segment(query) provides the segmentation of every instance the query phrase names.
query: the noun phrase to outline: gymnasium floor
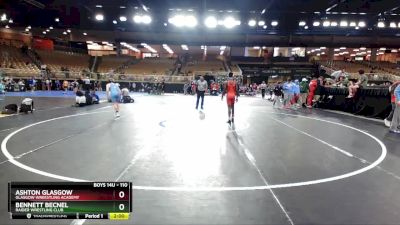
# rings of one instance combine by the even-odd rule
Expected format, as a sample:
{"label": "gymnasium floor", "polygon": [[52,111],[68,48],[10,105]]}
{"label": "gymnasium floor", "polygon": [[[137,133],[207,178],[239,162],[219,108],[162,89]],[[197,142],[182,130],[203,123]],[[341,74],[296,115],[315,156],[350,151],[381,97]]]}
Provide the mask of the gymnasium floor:
{"label": "gymnasium floor", "polygon": [[[204,112],[195,111],[195,97],[178,95],[153,96],[134,94],[135,103],[122,105],[121,118],[114,120],[111,106],[107,103],[81,108],[71,107],[73,95],[62,96],[36,92],[33,97],[38,110],[32,114],[0,118],[0,137],[2,153],[0,157],[0,224],[117,224],[109,221],[57,220],[32,221],[10,220],[7,211],[7,181],[132,181],[134,185],[132,219],[118,224],[317,224],[400,224],[400,136],[388,132],[382,122],[372,121],[315,109],[294,111],[273,108],[269,102],[258,97],[254,98],[241,97],[236,106],[236,125],[231,128],[226,124],[227,116],[226,103],[219,98],[206,96]],[[5,101],[20,101],[23,97],[16,94]]]}

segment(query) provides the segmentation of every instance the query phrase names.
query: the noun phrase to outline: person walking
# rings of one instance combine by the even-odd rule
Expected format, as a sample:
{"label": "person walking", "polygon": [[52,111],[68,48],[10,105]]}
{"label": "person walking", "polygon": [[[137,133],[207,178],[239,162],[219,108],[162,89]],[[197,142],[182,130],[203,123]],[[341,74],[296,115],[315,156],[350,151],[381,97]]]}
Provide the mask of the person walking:
{"label": "person walking", "polygon": [[230,126],[233,122],[234,124],[234,108],[235,102],[239,101],[238,100],[239,94],[239,87],[236,81],[234,80],[232,71],[228,75],[228,80],[225,82],[224,87],[221,98],[222,101],[225,94],[227,94],[228,117],[228,121],[227,122]]}
{"label": "person walking", "polygon": [[398,81],[394,83],[389,87],[389,91],[391,94],[391,109],[392,107],[390,114],[384,120],[384,122],[385,126],[389,127],[391,126],[391,122],[393,118],[394,113],[396,106],[396,97],[394,93],[394,89],[395,90],[398,85],[399,87],[400,81]]}
{"label": "person walking", "polygon": [[305,107],[306,105],[307,99],[307,95],[309,90],[309,86],[308,82],[306,78],[303,78],[299,85],[300,87],[300,100],[301,106]]}
{"label": "person walking", "polygon": [[121,91],[119,85],[120,84],[115,83],[113,79],[110,79],[106,89],[107,95],[111,100],[111,101],[113,104],[114,112],[115,110],[114,115],[116,118],[120,117],[119,110],[119,103],[121,99]]}
{"label": "person walking", "polygon": [[390,129],[389,129],[391,132],[398,133],[400,134],[400,85],[397,85],[397,86],[394,91],[396,105],[395,103],[395,107],[396,106],[391,123]]}
{"label": "person walking", "polygon": [[198,109],[199,101],[201,97],[201,110],[203,110],[204,101],[204,97],[206,90],[207,92],[208,85],[206,79],[205,81],[203,76],[200,76],[200,78],[196,83],[197,89],[196,87],[197,93],[196,110]]}
{"label": "person walking", "polygon": [[263,81],[260,86],[262,98],[263,100],[265,98],[265,94],[266,92],[267,86],[265,82],[266,81]]}

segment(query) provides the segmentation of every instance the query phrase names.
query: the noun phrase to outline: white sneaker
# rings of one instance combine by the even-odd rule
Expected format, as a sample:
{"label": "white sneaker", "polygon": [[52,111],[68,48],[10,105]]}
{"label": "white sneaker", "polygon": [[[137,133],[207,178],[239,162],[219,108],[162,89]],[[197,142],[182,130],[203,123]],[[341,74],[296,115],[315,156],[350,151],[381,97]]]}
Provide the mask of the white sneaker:
{"label": "white sneaker", "polygon": [[386,119],[384,119],[384,123],[386,127],[390,127],[391,126],[391,122]]}
{"label": "white sneaker", "polygon": [[120,117],[120,116],[119,112],[116,112],[116,117]]}

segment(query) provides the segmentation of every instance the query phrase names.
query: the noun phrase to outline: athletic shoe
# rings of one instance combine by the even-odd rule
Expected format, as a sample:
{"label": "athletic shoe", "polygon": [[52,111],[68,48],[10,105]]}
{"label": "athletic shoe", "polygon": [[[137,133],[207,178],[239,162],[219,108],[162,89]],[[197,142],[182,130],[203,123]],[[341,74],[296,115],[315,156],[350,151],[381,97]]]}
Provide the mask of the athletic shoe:
{"label": "athletic shoe", "polygon": [[231,125],[231,120],[228,120],[227,122],[229,125],[230,127]]}
{"label": "athletic shoe", "polygon": [[391,121],[389,121],[386,119],[384,119],[384,123],[386,127],[390,127],[391,125]]}
{"label": "athletic shoe", "polygon": [[393,130],[389,129],[390,132],[396,133],[400,134],[400,130]]}
{"label": "athletic shoe", "polygon": [[308,108],[312,108],[312,106],[310,105],[305,106]]}
{"label": "athletic shoe", "polygon": [[120,116],[119,112],[116,112],[116,117],[120,117]]}

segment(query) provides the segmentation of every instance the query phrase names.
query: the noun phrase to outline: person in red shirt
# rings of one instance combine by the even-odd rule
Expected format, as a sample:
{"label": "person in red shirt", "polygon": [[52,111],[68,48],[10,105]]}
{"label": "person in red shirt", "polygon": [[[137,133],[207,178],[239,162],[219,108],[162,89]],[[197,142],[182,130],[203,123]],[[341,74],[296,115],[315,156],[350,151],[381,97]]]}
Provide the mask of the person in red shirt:
{"label": "person in red shirt", "polygon": [[233,79],[233,74],[231,71],[228,75],[228,79],[224,84],[224,89],[221,98],[222,101],[225,94],[227,94],[228,117],[228,121],[227,122],[230,126],[233,122],[234,124],[234,108],[235,102],[237,102],[238,101],[239,93],[238,85],[234,78]]}
{"label": "person in red shirt", "polygon": [[316,77],[312,77],[314,78],[310,81],[309,87],[309,91],[307,99],[307,106],[308,108],[312,108],[313,100],[315,93],[315,92],[317,88],[317,83],[318,81]]}

